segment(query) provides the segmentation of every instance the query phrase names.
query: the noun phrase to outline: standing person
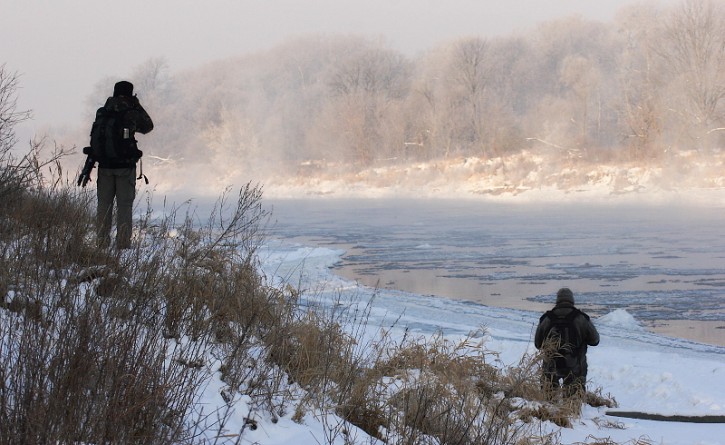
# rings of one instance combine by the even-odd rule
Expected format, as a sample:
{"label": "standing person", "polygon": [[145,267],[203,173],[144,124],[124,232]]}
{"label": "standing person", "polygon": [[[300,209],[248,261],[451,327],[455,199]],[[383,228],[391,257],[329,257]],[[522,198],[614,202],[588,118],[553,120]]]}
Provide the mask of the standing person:
{"label": "standing person", "polygon": [[97,112],[91,135],[91,145],[89,155],[98,165],[97,196],[98,200],[97,215],[97,238],[99,247],[107,248],[110,244],[110,237],[114,198],[117,206],[116,231],[116,249],[129,249],[131,244],[133,202],[135,198],[136,164],[143,154],[138,148],[135,133],[148,134],[153,128],[153,123],[149,115],[140,104],[138,99],[133,93],[133,84],[127,81],[120,81],[115,84],[113,94]]}
{"label": "standing person", "polygon": [[536,332],[534,342],[537,349],[543,349],[545,353],[542,368],[542,386],[545,391],[552,391],[559,388],[561,379],[565,394],[572,395],[579,391],[584,394],[586,390],[587,364],[586,354],[588,346],[598,346],[600,339],[599,334],[589,316],[575,307],[573,292],[567,288],[562,288],[557,292],[556,303],[555,307],[541,316]]}

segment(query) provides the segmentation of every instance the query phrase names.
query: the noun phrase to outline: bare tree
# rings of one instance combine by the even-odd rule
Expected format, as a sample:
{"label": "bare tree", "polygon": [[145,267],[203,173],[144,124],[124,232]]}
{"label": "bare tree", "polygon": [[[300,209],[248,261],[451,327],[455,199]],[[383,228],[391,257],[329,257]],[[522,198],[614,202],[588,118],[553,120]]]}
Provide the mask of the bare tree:
{"label": "bare tree", "polygon": [[130,77],[135,86],[135,90],[143,94],[143,101],[145,105],[151,112],[155,110],[165,98],[170,89],[169,65],[164,57],[157,57],[151,58],[135,68]]}
{"label": "bare tree", "polygon": [[600,72],[595,62],[586,56],[578,55],[568,55],[562,62],[560,70],[560,81],[565,86],[567,95],[571,97],[574,112],[570,119],[576,128],[578,146],[588,146],[590,139],[590,126],[594,127],[597,135],[601,132],[601,124],[598,118],[595,118],[594,126],[590,124],[591,114],[598,115],[598,111],[601,107],[601,99],[599,90]]}
{"label": "bare tree", "polygon": [[[64,147],[55,145],[52,152],[48,155],[41,156],[41,152],[46,148],[46,137],[34,139],[29,142],[29,150],[24,154],[16,156],[12,153],[18,141],[14,130],[17,125],[31,118],[30,110],[18,111],[17,104],[18,74],[9,72],[4,63],[0,67],[0,207],[9,206],[22,200],[22,195],[31,189],[60,183],[63,169],[58,161],[69,152]],[[50,178],[45,177],[46,169],[51,172]]]}
{"label": "bare tree", "polygon": [[516,115],[527,107],[527,86],[531,74],[525,62],[530,59],[530,46],[521,38],[512,38],[489,40],[477,37],[472,37],[456,41],[438,48],[417,61],[416,74],[409,103],[412,133],[408,143],[423,155],[448,157],[454,155],[494,156],[521,147],[520,127]]}
{"label": "bare tree", "polygon": [[589,148],[606,148],[616,144],[616,139],[611,135],[617,133],[616,78],[617,60],[616,56],[621,50],[621,42],[611,28],[600,22],[588,20],[575,16],[546,23],[537,28],[529,37],[532,47],[530,51],[531,59],[525,63],[536,75],[528,89],[530,98],[523,112],[528,140],[539,142],[542,149],[556,147],[567,155],[578,154],[583,150],[593,156],[602,151]]}
{"label": "bare tree", "polygon": [[354,36],[311,36],[295,39],[273,49],[216,62],[169,78],[163,59],[151,59],[134,71],[132,77],[142,95],[158,97],[159,128],[145,141],[151,153],[192,165],[216,162],[214,169],[201,169],[219,178],[237,168],[228,161],[243,152],[247,168],[259,171],[261,164],[274,165],[274,173],[311,171],[309,165],[356,169],[382,159],[425,160],[455,156],[499,157],[522,148],[558,152],[570,159],[604,160],[617,156],[623,144],[636,159],[647,159],[664,152],[666,146],[692,146],[693,139],[713,145],[725,139],[725,38],[723,5],[716,0],[687,0],[666,17],[651,7],[630,8],[618,17],[620,27],[572,16],[543,24],[530,33],[492,39],[469,37],[445,43],[411,60],[377,42]]}
{"label": "bare tree", "polygon": [[368,164],[381,155],[385,157],[395,156],[397,151],[403,148],[404,138],[399,120],[400,116],[395,112],[400,108],[394,104],[401,102],[408,93],[410,72],[408,64],[404,57],[396,52],[377,46],[367,45],[365,49],[351,52],[332,73],[328,82],[331,94],[331,106],[335,109],[340,121],[339,129],[345,134],[345,144],[351,152],[355,161],[364,164]]}
{"label": "bare tree", "polygon": [[633,159],[642,160],[659,156],[664,152],[659,146],[663,129],[664,109],[662,94],[663,79],[660,73],[663,68],[660,60],[656,56],[656,46],[661,43],[660,12],[649,5],[642,4],[626,8],[619,14],[620,32],[625,40],[625,44],[619,58],[620,69],[619,84],[622,96],[620,114],[625,127],[623,133]]}
{"label": "bare tree", "polygon": [[415,62],[414,71],[415,75],[411,81],[411,93],[406,103],[409,119],[409,133],[406,142],[406,158],[418,160],[441,156],[446,157],[451,153],[453,143],[451,121],[448,117],[448,106],[444,99],[443,82],[447,57],[447,47],[433,50]]}
{"label": "bare tree", "polygon": [[411,105],[419,110],[419,119],[415,124],[414,140],[411,142],[432,145],[427,151],[445,157],[464,153],[486,155],[486,130],[488,126],[486,109],[489,104],[489,90],[491,79],[491,63],[489,59],[489,42],[483,38],[473,37],[459,40],[442,46],[431,52],[418,62],[418,75],[415,80]]}
{"label": "bare tree", "polygon": [[16,125],[31,118],[31,112],[27,110],[23,111],[17,109],[18,74],[7,70],[4,63],[0,65],[0,154],[8,153],[15,145],[17,141],[15,130]]}
{"label": "bare tree", "polygon": [[[10,201],[17,199],[21,193],[25,191],[37,176],[38,164],[32,156],[28,155],[20,159],[16,159],[13,155],[12,150],[17,143],[15,128],[18,124],[30,118],[30,111],[17,111],[17,100],[18,75],[7,70],[4,63],[0,67],[0,206],[8,205]],[[35,153],[31,151],[31,155]]]}
{"label": "bare tree", "polygon": [[483,100],[483,107],[482,111],[485,118],[482,134],[485,144],[491,156],[501,156],[506,153],[521,150],[523,140],[520,120],[517,114],[525,110],[529,91],[528,84],[536,73],[532,73],[527,63],[531,58],[531,51],[530,46],[523,38],[513,37],[490,40],[487,53],[487,91]]}
{"label": "bare tree", "polygon": [[459,130],[463,139],[472,147],[476,147],[483,157],[487,155],[484,135],[486,123],[484,113],[491,73],[491,66],[488,60],[489,44],[487,40],[480,38],[470,38],[458,42],[453,49],[449,69],[449,79],[452,87],[451,96],[453,108],[460,112],[459,118],[461,126]]}
{"label": "bare tree", "polygon": [[[710,0],[686,0],[671,16],[665,27],[665,42],[660,51],[671,71],[672,77],[670,91],[683,91],[682,97],[671,105],[683,122],[686,127],[694,128],[695,133],[690,136],[699,139],[714,127],[722,127],[725,111],[724,101],[725,95],[725,9],[721,3]],[[675,100],[679,97],[673,94]]]}

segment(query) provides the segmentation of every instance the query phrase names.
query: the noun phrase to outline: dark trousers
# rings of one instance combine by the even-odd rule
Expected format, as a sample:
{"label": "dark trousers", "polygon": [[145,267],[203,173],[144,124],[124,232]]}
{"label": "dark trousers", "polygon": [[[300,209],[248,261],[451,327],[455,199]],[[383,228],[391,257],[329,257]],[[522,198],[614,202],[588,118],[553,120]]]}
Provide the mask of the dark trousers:
{"label": "dark trousers", "polygon": [[542,389],[549,394],[553,394],[561,388],[565,396],[569,397],[578,394],[586,394],[586,370],[578,369],[574,370],[558,369],[552,364],[543,365],[541,383]]}
{"label": "dark trousers", "polygon": [[121,249],[130,248],[131,244],[133,206],[135,197],[136,168],[98,168],[97,193],[98,202],[97,215],[97,239],[99,247],[107,248],[110,244],[110,235],[111,231],[114,199],[117,207],[116,224],[116,248]]}

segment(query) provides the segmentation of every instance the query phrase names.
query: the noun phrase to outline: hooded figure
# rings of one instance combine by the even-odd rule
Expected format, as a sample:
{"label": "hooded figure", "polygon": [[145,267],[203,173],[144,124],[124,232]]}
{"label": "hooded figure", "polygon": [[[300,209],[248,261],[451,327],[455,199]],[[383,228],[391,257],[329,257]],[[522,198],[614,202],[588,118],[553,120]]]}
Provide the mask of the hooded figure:
{"label": "hooded figure", "polygon": [[554,390],[560,387],[560,380],[567,393],[571,395],[579,391],[586,392],[587,362],[586,358],[587,346],[595,346],[599,344],[600,338],[598,333],[589,316],[575,307],[573,292],[567,288],[562,288],[557,293],[556,304],[553,309],[541,316],[536,332],[534,342],[537,349],[543,349],[545,353],[542,368],[542,385],[545,390]]}

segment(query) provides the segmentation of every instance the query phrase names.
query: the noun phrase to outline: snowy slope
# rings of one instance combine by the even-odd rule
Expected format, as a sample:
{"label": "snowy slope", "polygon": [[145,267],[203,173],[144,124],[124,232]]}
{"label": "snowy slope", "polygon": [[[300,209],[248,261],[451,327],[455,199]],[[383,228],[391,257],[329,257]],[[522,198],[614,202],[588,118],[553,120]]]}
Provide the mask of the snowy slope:
{"label": "snowy slope", "polygon": [[[610,394],[617,400],[620,410],[664,414],[725,416],[725,348],[655,335],[645,331],[632,316],[621,309],[594,319],[602,337],[601,345],[588,351],[590,387],[601,387],[603,394]],[[502,365],[515,364],[525,352],[533,352],[532,337],[539,314],[525,311],[498,309],[470,303],[420,296],[402,292],[382,290],[375,296],[370,326],[388,326],[396,320],[394,329],[401,334],[405,327],[423,334],[432,334],[438,330],[453,338],[465,335],[484,326],[489,349],[500,353]],[[680,423],[627,419],[607,416],[605,408],[586,407],[580,420],[571,428],[561,429],[552,424],[543,425],[543,431],[559,431],[563,443],[592,442],[597,438],[607,438],[619,443],[632,443],[636,440],[646,440],[658,444],[725,444],[725,424]],[[375,291],[332,275],[329,270],[343,252],[339,250],[271,242],[261,254],[265,273],[282,281],[299,282],[306,290],[306,295],[317,304],[331,304],[347,297],[352,301],[366,301]],[[302,426],[283,418],[276,424],[262,422],[258,430],[245,432],[244,443],[308,445],[326,442],[324,429],[318,417],[307,416]],[[357,443],[370,443],[359,431]]]}

